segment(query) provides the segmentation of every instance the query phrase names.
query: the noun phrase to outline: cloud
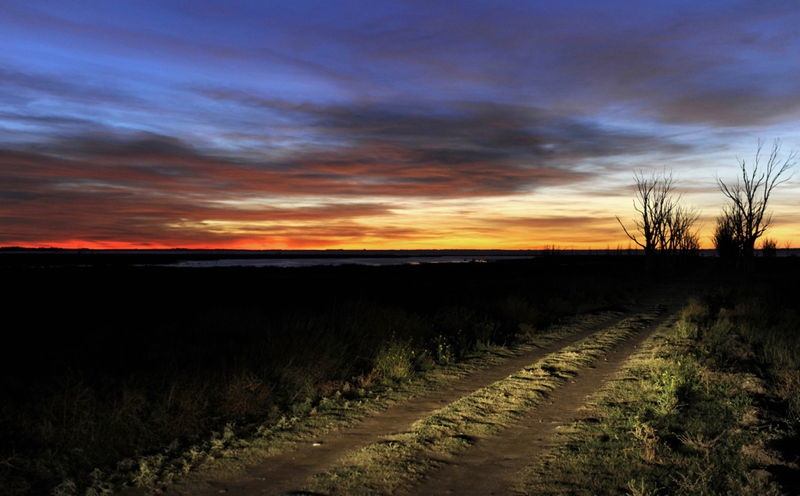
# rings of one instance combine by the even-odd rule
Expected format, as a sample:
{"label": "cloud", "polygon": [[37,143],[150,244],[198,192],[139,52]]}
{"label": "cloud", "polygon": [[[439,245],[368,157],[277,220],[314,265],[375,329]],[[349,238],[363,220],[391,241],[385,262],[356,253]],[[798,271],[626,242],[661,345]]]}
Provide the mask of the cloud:
{"label": "cloud", "polygon": [[[216,149],[198,147],[178,138],[151,133],[91,133],[84,135],[58,135],[46,142],[23,143],[0,151],[0,195],[4,200],[0,213],[0,243],[75,238],[100,241],[131,240],[195,243],[207,234],[209,242],[274,235],[323,238],[313,230],[338,231],[338,240],[351,238],[356,230],[370,236],[354,219],[392,215],[391,199],[396,197],[438,199],[506,195],[552,185],[570,184],[588,179],[591,175],[572,166],[580,157],[649,151],[680,145],[639,134],[616,133],[593,125],[548,116],[531,109],[470,104],[433,114],[396,108],[337,108],[315,107],[303,111],[320,135],[341,143],[336,147],[311,150],[286,158],[253,160]],[[301,197],[330,198],[327,202],[304,208],[279,207]],[[382,234],[389,236],[409,234],[386,227]],[[285,223],[298,222],[293,229]]]}
{"label": "cloud", "polygon": [[[149,22],[118,7],[98,6],[86,16],[64,8],[8,3],[7,22],[17,37],[22,30],[39,44],[74,45],[77,53],[108,57],[185,82],[229,80],[234,87],[267,85],[268,93],[379,102],[469,99],[524,103],[552,110],[585,115],[623,107],[632,116],[669,123],[745,126],[795,119],[800,111],[800,62],[795,55],[800,46],[800,12],[791,2],[769,1],[645,3],[627,0],[576,3],[466,2],[456,10],[432,3],[359,6],[348,5],[283,8],[276,6],[238,6],[221,17],[201,13],[220,9],[199,1],[189,9],[166,2],[152,13],[165,22]],[[75,73],[43,75],[31,70],[0,69],[5,98],[20,98],[17,89],[72,98],[112,102],[124,96],[102,84],[104,76],[85,73],[80,77],[64,77]],[[275,105],[298,107],[304,104],[274,100]],[[126,72],[117,61],[117,84]],[[162,91],[161,104],[175,93]],[[176,90],[161,80],[160,90]]]}
{"label": "cloud", "polygon": [[[75,81],[58,74],[50,74],[33,71],[20,70],[6,66],[0,66],[0,102],[20,104],[24,103],[28,104],[52,98],[94,104],[103,103],[136,105],[141,104],[142,100],[136,96],[118,89],[86,79]],[[58,119],[64,119],[69,117],[51,115],[47,117],[53,122],[59,123]],[[9,117],[20,119],[21,115],[13,116],[5,113],[4,117]],[[40,118],[40,123],[45,120]]]}
{"label": "cloud", "polygon": [[779,93],[770,93],[761,88],[742,84],[733,88],[699,89],[692,93],[677,96],[658,107],[661,118],[668,122],[683,123],[703,123],[718,126],[728,127],[749,126],[779,122],[787,118],[800,116],[800,82],[795,87]]}
{"label": "cloud", "polygon": [[[292,194],[385,195],[432,197],[454,197],[476,195],[496,195],[531,190],[545,185],[566,184],[587,179],[591,174],[575,166],[587,158],[683,151],[688,147],[672,140],[653,135],[609,128],[590,122],[549,114],[537,108],[480,102],[468,102],[436,107],[389,105],[328,106],[304,104],[298,107],[266,99],[262,104],[302,122],[306,133],[305,144],[279,156],[264,152],[258,157],[233,151],[194,146],[181,139],[153,133],[58,135],[48,141],[18,144],[15,159],[37,163],[36,171],[46,163],[64,174],[63,179],[121,182],[143,187],[156,187],[178,177],[185,179],[180,188]],[[225,95],[226,101],[251,105],[253,96]]]}
{"label": "cloud", "polygon": [[0,192],[0,244],[58,244],[67,240],[80,240],[86,244],[118,241],[165,246],[224,246],[258,238],[260,243],[267,243],[270,237],[283,236],[286,244],[290,234],[298,239],[309,236],[320,237],[323,232],[332,238],[349,235],[341,226],[349,226],[350,232],[359,218],[392,215],[389,206],[384,204],[347,202],[278,207],[266,205],[241,206],[236,204],[207,201],[192,196],[166,195],[99,184],[76,184],[69,186],[59,183],[47,188],[40,183],[28,181],[9,185],[19,189]]}
{"label": "cloud", "polygon": [[503,104],[490,101],[363,103],[332,105],[287,102],[234,90],[213,89],[197,91],[211,99],[239,106],[237,110],[260,108],[294,121],[321,142],[373,150],[394,159],[411,163],[462,166],[483,163],[501,163],[510,167],[543,166],[552,165],[565,170],[582,159],[624,155],[686,152],[689,147],[677,141],[649,133],[616,128],[526,105]]}
{"label": "cloud", "polygon": [[433,5],[415,5],[390,18],[378,17],[347,30],[321,28],[310,34],[331,43],[331,39],[357,54],[354,58],[368,68],[388,81],[399,81],[390,87],[398,92],[416,92],[415,82],[423,82],[427,92],[449,98],[452,93],[494,95],[499,100],[527,101],[539,106],[586,115],[611,109],[641,119],[672,123],[738,127],[796,119],[800,113],[800,61],[795,55],[800,46],[800,34],[796,28],[800,12],[792,2],[663,2],[658,4],[629,1],[561,3],[560,5],[505,2],[466,5],[456,11]]}

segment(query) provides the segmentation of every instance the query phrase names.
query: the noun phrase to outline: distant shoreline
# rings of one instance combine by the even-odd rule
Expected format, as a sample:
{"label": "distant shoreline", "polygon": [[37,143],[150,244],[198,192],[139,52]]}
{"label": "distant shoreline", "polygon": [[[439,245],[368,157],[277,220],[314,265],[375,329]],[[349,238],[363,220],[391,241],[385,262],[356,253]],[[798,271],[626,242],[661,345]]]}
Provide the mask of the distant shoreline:
{"label": "distant shoreline", "polygon": [[[95,249],[0,248],[0,267],[45,267],[128,266],[142,266],[188,268],[237,267],[259,268],[264,267],[290,268],[295,267],[352,265],[374,266],[443,263],[493,262],[533,259],[548,257],[643,256],[643,251],[630,249],[562,250],[547,249],[543,250],[209,250],[177,249],[163,250]],[[800,255],[800,249],[779,249],[777,257],[791,257]],[[698,254],[702,257],[716,257],[716,250],[704,249]]]}

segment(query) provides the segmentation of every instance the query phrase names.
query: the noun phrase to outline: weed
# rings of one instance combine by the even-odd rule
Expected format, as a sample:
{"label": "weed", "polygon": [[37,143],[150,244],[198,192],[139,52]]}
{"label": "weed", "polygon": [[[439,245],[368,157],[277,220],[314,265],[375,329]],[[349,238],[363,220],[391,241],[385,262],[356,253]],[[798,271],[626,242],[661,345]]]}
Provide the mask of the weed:
{"label": "weed", "polygon": [[414,370],[413,364],[415,357],[415,353],[411,346],[407,343],[394,340],[380,351],[374,361],[374,369],[378,378],[383,381],[396,382],[408,379],[412,374]]}
{"label": "weed", "polygon": [[642,451],[642,459],[647,463],[655,463],[657,460],[657,449],[659,441],[659,438],[654,428],[646,423],[638,419],[634,420],[634,427],[631,433],[637,439],[641,445]]}
{"label": "weed", "polygon": [[659,493],[654,489],[650,488],[644,480],[637,480],[633,479],[628,482],[626,486],[629,496],[654,496]]}
{"label": "weed", "polygon": [[447,364],[452,363],[455,359],[455,355],[453,348],[448,339],[448,338],[442,335],[437,335],[434,339],[432,343],[434,360],[439,364]]}

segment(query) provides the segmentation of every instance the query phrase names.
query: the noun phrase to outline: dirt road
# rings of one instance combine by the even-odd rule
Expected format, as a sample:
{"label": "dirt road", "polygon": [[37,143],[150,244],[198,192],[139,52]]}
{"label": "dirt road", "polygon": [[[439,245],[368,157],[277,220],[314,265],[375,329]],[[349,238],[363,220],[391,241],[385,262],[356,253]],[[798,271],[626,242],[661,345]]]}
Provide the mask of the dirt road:
{"label": "dirt road", "polygon": [[553,393],[550,399],[497,436],[477,440],[474,446],[457,459],[425,479],[423,483],[409,490],[407,494],[442,495],[505,495],[514,494],[514,486],[522,469],[551,446],[552,437],[557,428],[568,424],[576,419],[588,396],[600,389],[623,365],[649,335],[650,328],[634,336],[611,351],[601,360],[587,367]]}
{"label": "dirt road", "polygon": [[[293,449],[267,458],[232,478],[224,480],[203,479],[200,475],[165,492],[178,495],[327,494],[509,494],[517,473],[534,457],[547,450],[550,437],[556,428],[573,420],[586,397],[601,387],[657,325],[670,317],[672,309],[662,306],[584,316],[573,322],[568,332],[544,346],[526,348],[494,365],[463,376],[441,388],[396,404],[350,427],[329,433],[311,442],[300,443]],[[431,438],[426,430],[437,423],[430,419],[448,419],[447,414],[458,420],[457,432]],[[458,441],[462,444],[442,450],[440,439]],[[479,413],[469,411],[476,404],[481,404]],[[495,390],[503,392],[494,399]]]}

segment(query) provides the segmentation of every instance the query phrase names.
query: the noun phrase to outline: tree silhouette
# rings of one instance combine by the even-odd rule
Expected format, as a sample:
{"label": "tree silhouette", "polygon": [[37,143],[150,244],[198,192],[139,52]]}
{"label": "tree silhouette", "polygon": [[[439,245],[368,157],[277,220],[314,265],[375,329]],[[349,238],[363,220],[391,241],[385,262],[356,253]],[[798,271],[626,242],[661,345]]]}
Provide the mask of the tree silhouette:
{"label": "tree silhouette", "polygon": [[672,172],[652,173],[648,176],[640,170],[634,174],[636,193],[633,203],[637,216],[633,221],[634,228],[629,230],[618,216],[616,217],[624,232],[630,239],[644,250],[646,255],[686,253],[696,252],[699,248],[699,240],[695,227],[699,214],[693,210],[680,206],[680,195],[675,193]]}
{"label": "tree silhouette", "polygon": [[739,231],[742,225],[741,220],[737,218],[739,214],[735,211],[726,207],[721,215],[717,217],[715,230],[713,236],[714,245],[720,258],[730,259],[739,257],[742,253],[742,236]]}
{"label": "tree silhouette", "polygon": [[715,242],[719,251],[721,241],[725,254],[733,246],[737,255],[751,258],[754,254],[756,242],[764,233],[771,223],[773,217],[767,210],[769,200],[775,187],[791,179],[790,169],[797,163],[798,153],[794,150],[781,159],[781,140],[775,140],[766,161],[763,161],[763,143],[760,139],[751,165],[744,159],[738,159],[740,176],[732,183],[727,183],[721,179],[717,180],[719,188],[728,201],[718,221]]}

